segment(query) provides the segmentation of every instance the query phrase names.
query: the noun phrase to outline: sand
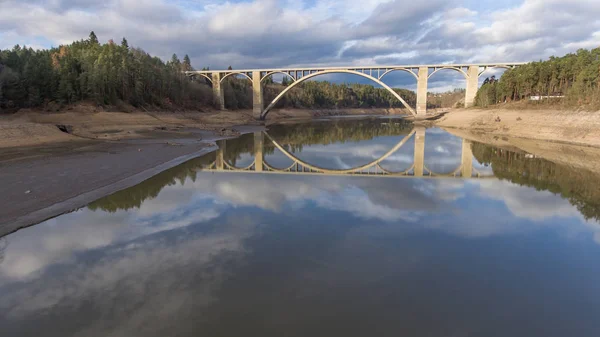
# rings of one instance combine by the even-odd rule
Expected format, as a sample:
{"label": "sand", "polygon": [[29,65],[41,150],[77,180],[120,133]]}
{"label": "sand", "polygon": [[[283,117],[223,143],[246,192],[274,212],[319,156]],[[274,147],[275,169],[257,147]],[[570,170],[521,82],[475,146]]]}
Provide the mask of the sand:
{"label": "sand", "polygon": [[482,133],[489,135],[522,138],[588,146],[600,147],[600,112],[540,110],[476,109],[460,109],[449,112],[431,124],[439,127],[465,130]]}

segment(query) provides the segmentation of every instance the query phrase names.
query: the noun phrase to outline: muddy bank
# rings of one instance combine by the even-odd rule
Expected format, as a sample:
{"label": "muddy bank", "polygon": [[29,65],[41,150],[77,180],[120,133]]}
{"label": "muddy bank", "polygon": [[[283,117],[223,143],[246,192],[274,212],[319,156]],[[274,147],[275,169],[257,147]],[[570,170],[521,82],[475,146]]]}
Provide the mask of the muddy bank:
{"label": "muddy bank", "polygon": [[[24,227],[81,207],[99,198],[136,184],[164,170],[216,149],[215,140],[226,138],[211,132],[187,130],[188,134],[194,134],[194,137],[171,139],[157,139],[128,140],[120,142],[91,141],[60,143],[50,146],[6,149],[2,151],[6,160],[0,162],[0,236]],[[262,130],[262,126],[239,128],[242,133]],[[17,159],[10,158],[10,150],[21,157]],[[5,152],[9,152],[8,160]]]}
{"label": "muddy bank", "polygon": [[433,125],[445,128],[461,129],[501,137],[515,137],[554,142],[600,147],[600,112],[566,111],[536,110],[482,109],[460,109],[451,111],[432,123]]}
{"label": "muddy bank", "polygon": [[90,140],[117,141],[132,139],[159,138],[180,138],[189,136],[189,129],[198,130],[219,131],[225,128],[234,128],[241,125],[266,125],[289,119],[308,119],[316,117],[351,115],[378,115],[403,114],[403,109],[361,109],[319,110],[297,109],[276,109],[268,114],[266,121],[257,121],[251,110],[219,111],[214,110],[182,112],[114,112],[90,111],[89,107],[83,106],[68,111],[53,113],[25,110],[13,115],[0,116],[0,148],[4,149],[30,146],[47,145],[55,143],[85,142]]}

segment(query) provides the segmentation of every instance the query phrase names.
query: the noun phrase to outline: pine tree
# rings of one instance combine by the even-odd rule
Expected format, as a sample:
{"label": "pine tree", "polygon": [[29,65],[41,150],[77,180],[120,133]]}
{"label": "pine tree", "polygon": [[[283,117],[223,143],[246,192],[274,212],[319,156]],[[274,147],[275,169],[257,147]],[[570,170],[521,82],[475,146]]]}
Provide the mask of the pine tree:
{"label": "pine tree", "polygon": [[124,36],[121,42],[121,47],[126,48],[124,49],[129,49],[128,41],[127,40]]}
{"label": "pine tree", "polygon": [[169,63],[174,69],[178,69],[179,70],[181,66],[181,62],[176,54],[173,54]]}
{"label": "pine tree", "polygon": [[94,31],[91,31],[89,35],[89,40],[90,44],[94,45],[98,45],[99,43],[98,39]]}
{"label": "pine tree", "polygon": [[191,65],[191,61],[188,55],[187,54],[184,56],[183,63],[183,70],[186,71],[192,71],[193,69],[193,67]]}

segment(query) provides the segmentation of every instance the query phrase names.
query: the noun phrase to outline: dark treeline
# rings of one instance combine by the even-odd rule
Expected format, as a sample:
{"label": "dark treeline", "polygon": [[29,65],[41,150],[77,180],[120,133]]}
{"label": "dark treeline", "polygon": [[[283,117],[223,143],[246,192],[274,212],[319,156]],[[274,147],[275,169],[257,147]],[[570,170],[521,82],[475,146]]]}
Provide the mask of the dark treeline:
{"label": "dark treeline", "polygon": [[[341,108],[403,108],[402,103],[384,88],[375,88],[374,86],[365,84],[336,84],[325,81],[307,81],[292,89],[283,97],[278,105],[279,107],[294,108],[320,108],[324,109]],[[416,94],[412,91],[404,89],[393,89],[411,106],[416,106]],[[277,95],[281,90],[276,84],[267,90],[267,100],[269,101]],[[284,80],[282,87],[287,84]]]}
{"label": "dark treeline", "polygon": [[579,210],[586,219],[600,220],[600,183],[600,175],[586,170],[573,168],[564,165],[560,165],[541,158],[527,158],[525,153],[514,152],[500,149],[480,143],[473,143],[473,156],[481,163],[492,166],[493,172],[496,177],[521,185],[533,187],[539,190],[547,190],[566,199]]}
{"label": "dark treeline", "polygon": [[[21,108],[48,107],[57,107],[82,101],[91,101],[101,106],[134,107],[148,107],[162,109],[200,109],[214,104],[212,91],[208,83],[202,80],[190,81],[181,71],[193,70],[187,55],[181,61],[175,54],[167,63],[137,48],[131,48],[124,37],[119,45],[111,40],[101,45],[93,31],[88,39],[46,50],[34,50],[30,48],[17,46],[10,50],[0,50],[0,111],[13,112]],[[279,103],[279,107],[296,108],[394,108],[403,106],[387,90],[363,84],[335,84],[324,81],[308,81],[292,89]],[[226,109],[252,109],[252,84],[246,79],[230,77],[223,84]],[[281,83],[265,82],[265,102],[269,102],[288,85],[287,80]],[[416,94],[410,90],[394,89],[413,107],[416,103]]]}
{"label": "dark treeline", "polygon": [[88,39],[79,41],[48,50],[37,50],[16,46],[11,50],[0,50],[0,108],[14,110],[19,108],[44,106],[50,102],[68,104],[84,100],[93,101],[101,105],[116,105],[126,103],[137,107],[144,106],[154,106],[165,108],[175,105],[181,107],[193,108],[212,103],[212,94],[210,88],[200,84],[191,82],[182,75],[181,70],[191,70],[189,57],[185,56],[183,63],[174,54],[170,61],[165,63],[159,58],[151,56],[140,49],[129,47],[126,38],[119,44],[115,44],[112,40],[105,44],[100,44],[93,31]]}
{"label": "dark treeline", "polygon": [[[600,108],[600,48],[589,50],[581,49],[573,54],[568,54],[562,57],[551,57],[548,61],[533,62],[507,71],[497,80],[493,78],[487,79],[479,90],[476,99],[476,104],[484,107],[501,102],[523,100],[529,100],[529,96],[566,96],[560,101],[564,104],[571,106],[589,106],[593,108]],[[548,99],[552,102],[557,99]]]}

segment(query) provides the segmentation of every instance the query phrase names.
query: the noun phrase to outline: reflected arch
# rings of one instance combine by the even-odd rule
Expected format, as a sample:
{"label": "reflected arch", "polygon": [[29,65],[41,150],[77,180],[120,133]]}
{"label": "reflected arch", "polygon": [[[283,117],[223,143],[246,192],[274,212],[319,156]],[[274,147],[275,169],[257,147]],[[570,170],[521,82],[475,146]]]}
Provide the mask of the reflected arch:
{"label": "reflected arch", "polygon": [[364,73],[352,70],[337,69],[333,70],[325,70],[312,73],[301,78],[297,80],[290,85],[285,88],[280,94],[276,96],[270,104],[265,108],[260,117],[260,119],[264,120],[269,112],[284,95],[293,88],[303,82],[311,78],[321,75],[327,74],[344,73],[357,75],[368,79],[380,85],[385,89],[389,91],[392,95],[402,103],[405,108],[409,110],[412,115],[415,115],[415,111],[406,103],[403,98],[390,87],[378,79]]}
{"label": "reflected arch", "polygon": [[[273,143],[276,148],[294,163],[285,170],[289,170],[298,164],[312,171],[316,172],[334,174],[344,174],[359,173],[374,167],[381,170],[381,171],[389,174],[390,172],[380,167],[380,163],[404,146],[409,139],[417,132],[413,130],[396,144],[396,145],[389,150],[379,158],[368,163],[351,169],[327,169],[308,163],[297,157],[284,148],[266,132],[264,132],[265,136]],[[408,170],[412,169],[412,167]]]}

